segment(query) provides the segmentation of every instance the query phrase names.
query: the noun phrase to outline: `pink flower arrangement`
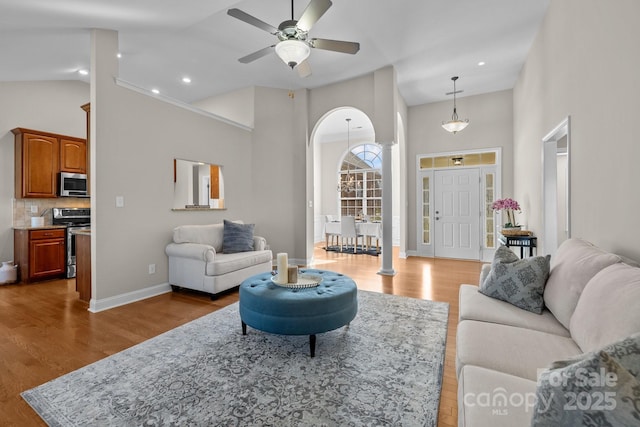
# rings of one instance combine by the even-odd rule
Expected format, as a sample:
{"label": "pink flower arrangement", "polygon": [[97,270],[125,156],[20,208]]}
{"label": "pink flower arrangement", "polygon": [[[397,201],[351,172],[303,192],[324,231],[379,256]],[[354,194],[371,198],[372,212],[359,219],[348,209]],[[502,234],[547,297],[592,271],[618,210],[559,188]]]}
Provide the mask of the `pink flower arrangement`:
{"label": "pink flower arrangement", "polygon": [[521,209],[517,201],[510,198],[495,200],[491,206],[494,211],[498,211],[503,210],[506,212],[508,222],[505,225],[505,227],[517,227],[514,216],[514,211],[521,212]]}

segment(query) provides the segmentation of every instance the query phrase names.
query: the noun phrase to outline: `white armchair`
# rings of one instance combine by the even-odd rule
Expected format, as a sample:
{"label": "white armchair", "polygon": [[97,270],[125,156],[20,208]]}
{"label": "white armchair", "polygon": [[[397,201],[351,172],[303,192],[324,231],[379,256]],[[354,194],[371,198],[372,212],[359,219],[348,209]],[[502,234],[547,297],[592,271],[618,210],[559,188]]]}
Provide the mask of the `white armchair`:
{"label": "white armchair", "polygon": [[188,225],[176,227],[173,232],[173,242],[166,246],[165,252],[169,258],[169,282],[173,289],[186,288],[210,293],[213,299],[218,293],[237,286],[248,277],[261,273],[272,271],[272,252],[267,247],[266,238],[258,236],[253,236],[253,250],[233,253],[223,253],[223,242],[224,224],[211,224],[209,225]]}

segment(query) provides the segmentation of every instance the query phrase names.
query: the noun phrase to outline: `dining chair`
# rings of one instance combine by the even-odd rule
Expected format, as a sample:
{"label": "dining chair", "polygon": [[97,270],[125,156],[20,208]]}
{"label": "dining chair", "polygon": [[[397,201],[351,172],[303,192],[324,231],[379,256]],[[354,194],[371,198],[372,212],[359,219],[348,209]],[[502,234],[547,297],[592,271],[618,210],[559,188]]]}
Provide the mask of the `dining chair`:
{"label": "dining chair", "polygon": [[341,225],[340,246],[340,250],[342,253],[342,248],[344,243],[344,239],[347,238],[347,244],[349,243],[349,239],[354,239],[354,253],[357,253],[358,241],[358,237],[361,237],[361,235],[357,233],[355,221],[355,216],[342,216],[340,223]]}
{"label": "dining chair", "polygon": [[329,223],[333,222],[337,222],[337,216],[331,215],[325,215],[325,232],[326,246],[326,250],[329,250],[330,243],[333,247],[334,240],[335,238],[335,244],[337,247],[339,242],[338,242],[340,234],[337,233],[327,232],[327,228],[326,224]]}

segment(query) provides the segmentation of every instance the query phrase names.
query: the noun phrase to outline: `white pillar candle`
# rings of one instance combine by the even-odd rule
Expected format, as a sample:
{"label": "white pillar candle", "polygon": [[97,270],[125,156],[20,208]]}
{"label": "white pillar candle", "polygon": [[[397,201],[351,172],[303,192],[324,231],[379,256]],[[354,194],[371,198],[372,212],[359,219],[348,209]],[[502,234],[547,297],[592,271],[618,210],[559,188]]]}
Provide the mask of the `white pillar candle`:
{"label": "white pillar candle", "polygon": [[277,270],[278,274],[277,277],[276,282],[280,284],[288,284],[288,257],[287,253],[277,253]]}

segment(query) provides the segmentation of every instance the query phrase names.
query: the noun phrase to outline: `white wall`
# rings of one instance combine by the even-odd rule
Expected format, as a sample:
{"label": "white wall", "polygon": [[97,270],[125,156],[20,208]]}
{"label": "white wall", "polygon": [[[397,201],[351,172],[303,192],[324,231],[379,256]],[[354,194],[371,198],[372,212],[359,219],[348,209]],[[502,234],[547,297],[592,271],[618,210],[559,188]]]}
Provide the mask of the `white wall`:
{"label": "white wall", "polygon": [[[567,116],[571,115],[571,224],[572,236],[586,239],[603,248],[640,260],[640,229],[634,226],[640,207],[640,193],[635,189],[640,179],[640,152],[635,121],[640,114],[640,80],[637,76],[640,65],[640,26],[636,23],[640,12],[640,3],[636,0],[553,0],[514,89],[514,169],[518,171],[514,176],[515,197],[528,203],[530,211],[528,226],[541,237],[544,230],[541,185],[541,139]],[[544,238],[539,240],[544,253]]]}
{"label": "white wall", "polygon": [[45,81],[41,82],[0,82],[0,261],[13,260],[12,201],[14,197],[14,136],[10,129],[20,127],[85,138],[86,134],[86,113],[79,107],[89,101],[89,84],[77,81]]}
{"label": "white wall", "polygon": [[[513,102],[511,89],[487,94],[465,97],[457,99],[457,110],[461,119],[469,118],[470,123],[466,129],[454,135],[444,130],[441,126],[442,121],[451,118],[453,102],[449,101],[410,107],[408,111],[407,164],[407,197],[408,201],[407,222],[407,249],[415,252],[417,243],[416,234],[416,155],[422,154],[484,148],[502,147],[502,196],[513,196],[514,169],[512,165],[513,153]],[[528,214],[528,207],[525,203],[521,220]],[[518,200],[522,206],[522,199]],[[522,175],[519,170],[517,175]]]}

